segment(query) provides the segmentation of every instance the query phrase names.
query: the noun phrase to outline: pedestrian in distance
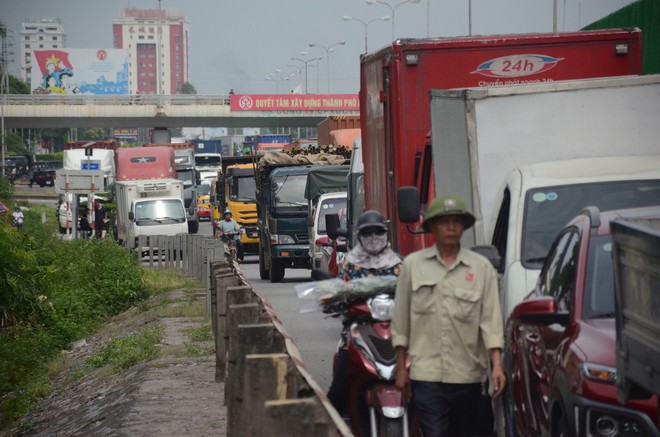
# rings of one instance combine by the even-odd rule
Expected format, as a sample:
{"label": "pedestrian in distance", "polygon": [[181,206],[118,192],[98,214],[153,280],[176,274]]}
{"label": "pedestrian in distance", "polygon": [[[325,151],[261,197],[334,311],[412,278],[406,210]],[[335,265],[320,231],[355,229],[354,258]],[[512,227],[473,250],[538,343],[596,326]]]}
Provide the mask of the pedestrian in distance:
{"label": "pedestrian in distance", "polygon": [[95,238],[99,239],[103,237],[103,232],[105,228],[105,221],[107,218],[107,211],[103,205],[97,198],[94,203],[95,205],[94,215],[95,225]]}
{"label": "pedestrian in distance", "polygon": [[[464,231],[474,225],[475,218],[460,197],[447,195],[436,198],[430,205],[421,227],[435,237],[435,245],[408,255],[404,260],[396,289],[392,336],[396,354],[396,384],[407,396],[411,396],[418,413],[424,437],[469,437],[476,435],[478,422],[475,418],[475,407],[481,403],[482,385],[486,380],[489,358],[491,366],[490,382],[494,399],[501,394],[506,384],[506,378],[502,368],[501,351],[504,342],[502,317],[499,303],[497,273],[486,258],[461,246],[460,240]],[[406,355],[410,357],[410,370],[406,369]]]}
{"label": "pedestrian in distance", "polygon": [[14,212],[12,214],[13,222],[11,224],[17,228],[18,232],[22,232],[22,229],[24,221],[24,216],[20,208],[16,207]]}

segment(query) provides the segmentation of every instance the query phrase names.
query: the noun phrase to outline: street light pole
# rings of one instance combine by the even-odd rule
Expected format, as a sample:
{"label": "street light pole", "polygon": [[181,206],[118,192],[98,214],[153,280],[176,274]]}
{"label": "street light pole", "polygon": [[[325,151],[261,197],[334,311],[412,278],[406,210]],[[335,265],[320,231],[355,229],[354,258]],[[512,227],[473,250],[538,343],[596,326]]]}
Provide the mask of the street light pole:
{"label": "street light pole", "polygon": [[396,40],[395,39],[395,12],[398,7],[404,4],[410,3],[414,4],[418,4],[422,0],[406,0],[399,3],[394,6],[390,5],[388,2],[381,0],[366,0],[366,3],[370,5],[378,3],[378,4],[382,4],[386,6],[390,9],[391,13],[392,23],[392,41]]}
{"label": "street light pole", "polygon": [[161,0],[157,0],[158,2],[158,6],[157,29],[158,33],[157,38],[157,66],[157,86],[156,91],[158,95],[162,95],[162,87],[161,83],[162,79],[161,56],[162,33],[161,20]]}
{"label": "street light pole", "polygon": [[317,61],[323,58],[319,56],[320,57],[316,57],[305,60],[297,57],[291,57],[290,60],[296,60],[302,62],[305,66],[305,94],[309,93],[308,92],[308,63],[316,60]]}
{"label": "street light pole", "polygon": [[376,21],[389,21],[391,16],[387,15],[382,17],[370,20],[371,21],[365,22],[360,19],[350,16],[344,16],[343,19],[345,21],[356,21],[361,23],[364,27],[365,35],[364,39],[365,43],[365,53],[369,52],[368,51],[367,36],[368,30],[368,26],[372,23]]}
{"label": "street light pole", "polygon": [[310,43],[308,47],[318,47],[322,48],[326,51],[327,69],[327,93],[330,94],[330,54],[333,50],[334,47],[338,46],[342,46],[346,44],[344,40],[336,43],[329,46],[325,46],[318,44],[314,43]]}

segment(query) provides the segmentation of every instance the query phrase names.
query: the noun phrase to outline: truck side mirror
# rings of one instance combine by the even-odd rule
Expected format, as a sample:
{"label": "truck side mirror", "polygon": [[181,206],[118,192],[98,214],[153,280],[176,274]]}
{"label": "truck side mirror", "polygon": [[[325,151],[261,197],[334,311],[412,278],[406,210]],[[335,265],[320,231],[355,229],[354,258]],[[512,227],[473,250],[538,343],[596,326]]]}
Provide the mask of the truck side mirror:
{"label": "truck side mirror", "polygon": [[399,188],[397,195],[397,207],[399,220],[404,223],[418,223],[420,216],[420,207],[419,194],[416,187],[409,186]]}
{"label": "truck side mirror", "polygon": [[493,266],[499,273],[503,273],[501,262],[501,257],[496,247],[492,245],[478,245],[471,247],[471,250],[485,257],[490,261]]}
{"label": "truck side mirror", "polygon": [[128,217],[130,221],[133,221],[135,218],[134,212],[132,211],[131,210],[128,214]]}
{"label": "truck side mirror", "polygon": [[333,214],[328,214],[325,216],[326,224],[326,230],[328,235],[331,239],[335,240],[339,237],[348,238],[348,230],[340,227],[339,215],[336,213]]}
{"label": "truck side mirror", "polygon": [[307,226],[308,228],[312,228],[314,225],[314,217],[307,216]]}

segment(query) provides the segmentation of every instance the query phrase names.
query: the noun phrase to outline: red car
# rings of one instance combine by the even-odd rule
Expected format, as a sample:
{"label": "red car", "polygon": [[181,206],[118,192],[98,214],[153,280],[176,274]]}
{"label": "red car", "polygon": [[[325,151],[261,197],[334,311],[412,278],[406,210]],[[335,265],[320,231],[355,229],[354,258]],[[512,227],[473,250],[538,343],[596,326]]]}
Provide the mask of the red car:
{"label": "red car", "polygon": [[617,388],[614,272],[612,263],[610,221],[616,218],[637,217],[660,217],[660,206],[605,212],[601,212],[595,207],[586,208],[564,228],[557,237],[545,261],[535,289],[513,311],[507,324],[504,363],[510,384],[502,399],[502,408],[506,436],[592,436],[596,437],[633,436],[658,436],[658,398],[636,399],[623,406],[617,401]]}

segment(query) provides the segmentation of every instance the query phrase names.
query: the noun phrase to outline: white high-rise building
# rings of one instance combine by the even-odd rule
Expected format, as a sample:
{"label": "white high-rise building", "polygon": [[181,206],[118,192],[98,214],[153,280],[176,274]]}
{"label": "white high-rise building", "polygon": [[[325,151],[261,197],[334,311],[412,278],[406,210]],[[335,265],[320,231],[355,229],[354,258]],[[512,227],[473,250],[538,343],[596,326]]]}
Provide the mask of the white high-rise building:
{"label": "white high-rise building", "polygon": [[[129,91],[132,95],[136,93],[145,94],[177,94],[184,83],[188,82],[188,45],[189,38],[188,27],[184,13],[177,10],[146,9],[128,8],[122,12],[121,17],[113,22],[113,40],[114,48],[122,48],[128,52],[129,70]],[[158,79],[160,74],[160,84]]]}
{"label": "white high-rise building", "polygon": [[[67,47],[67,36],[59,18],[49,18],[47,19],[27,19],[22,24],[22,28],[20,34],[20,56],[21,74],[22,80],[29,84],[31,83],[32,71],[33,66],[31,62],[33,50],[38,50],[61,49]],[[37,68],[37,74],[41,74]]]}

